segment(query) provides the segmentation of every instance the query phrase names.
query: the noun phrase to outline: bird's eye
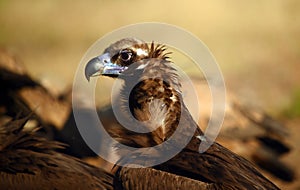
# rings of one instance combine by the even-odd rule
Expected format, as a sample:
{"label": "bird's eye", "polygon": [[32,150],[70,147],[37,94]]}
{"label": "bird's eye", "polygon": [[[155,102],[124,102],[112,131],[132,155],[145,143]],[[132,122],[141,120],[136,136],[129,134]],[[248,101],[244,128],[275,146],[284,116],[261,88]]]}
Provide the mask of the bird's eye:
{"label": "bird's eye", "polygon": [[132,52],[129,50],[122,50],[120,53],[120,58],[123,59],[121,60],[126,62],[130,60],[132,56]]}

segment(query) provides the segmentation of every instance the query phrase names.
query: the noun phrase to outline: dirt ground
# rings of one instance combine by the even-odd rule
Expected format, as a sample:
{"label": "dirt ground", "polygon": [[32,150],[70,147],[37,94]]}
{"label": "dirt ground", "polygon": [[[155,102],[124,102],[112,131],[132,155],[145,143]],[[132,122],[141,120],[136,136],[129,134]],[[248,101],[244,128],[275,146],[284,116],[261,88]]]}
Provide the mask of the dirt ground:
{"label": "dirt ground", "polygon": [[[18,56],[32,76],[51,88],[54,93],[63,91],[71,86],[75,72],[80,61],[89,47],[98,39],[107,33],[122,26],[139,22],[162,22],[176,25],[190,31],[203,41],[209,48],[219,64],[224,76],[227,88],[232,92],[242,101],[262,108],[285,124],[290,131],[289,143],[293,150],[291,154],[284,159],[299,173],[300,149],[299,131],[300,113],[300,77],[299,73],[300,67],[300,40],[299,36],[300,30],[300,1],[296,0],[281,1],[277,0],[255,1],[243,2],[236,0],[217,2],[200,1],[194,0],[184,4],[179,1],[168,0],[164,1],[130,1],[126,0],[110,1],[98,1],[90,0],[81,2],[68,0],[58,1],[49,0],[41,1],[34,1],[0,0],[0,48],[4,48]],[[284,189],[300,189],[300,184],[297,180],[291,184],[275,181]],[[192,70],[187,73],[193,75]],[[175,63],[182,60],[174,60]]]}

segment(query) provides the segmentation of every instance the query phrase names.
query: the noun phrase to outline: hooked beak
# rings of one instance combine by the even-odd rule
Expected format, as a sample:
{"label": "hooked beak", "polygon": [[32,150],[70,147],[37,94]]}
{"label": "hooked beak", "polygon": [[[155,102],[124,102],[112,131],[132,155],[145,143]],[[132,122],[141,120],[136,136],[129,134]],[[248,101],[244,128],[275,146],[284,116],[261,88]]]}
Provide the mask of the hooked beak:
{"label": "hooked beak", "polygon": [[111,76],[116,76],[120,75],[123,71],[127,69],[127,67],[125,66],[121,66],[111,62],[110,55],[109,53],[105,53],[101,55],[91,59],[87,64],[85,68],[85,76],[88,81],[90,80],[90,76],[91,77],[102,75]]}

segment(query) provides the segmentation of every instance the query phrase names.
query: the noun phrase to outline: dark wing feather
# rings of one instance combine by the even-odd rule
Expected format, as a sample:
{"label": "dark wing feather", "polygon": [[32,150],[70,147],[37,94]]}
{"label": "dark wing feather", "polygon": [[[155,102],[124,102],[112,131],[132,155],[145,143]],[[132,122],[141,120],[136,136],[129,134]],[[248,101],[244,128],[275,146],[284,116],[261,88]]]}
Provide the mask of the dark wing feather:
{"label": "dark wing feather", "polygon": [[122,167],[116,174],[116,178],[114,184],[120,189],[130,190],[135,189],[151,190],[155,189],[170,190],[178,189],[187,190],[213,190],[217,188],[212,184],[204,183],[200,181],[194,180],[189,178],[176,175],[151,168],[132,168]]}
{"label": "dark wing feather", "polygon": [[0,187],[4,189],[88,189],[113,189],[112,183],[113,179],[112,175],[100,169],[87,164],[79,159],[63,154],[56,152],[55,149],[64,147],[63,144],[53,141],[49,141],[46,139],[37,135],[34,131],[29,132],[22,129],[28,118],[22,119],[10,122],[6,125],[0,127],[0,134],[1,138],[0,145]]}
{"label": "dark wing feather", "polygon": [[202,135],[203,133],[194,121],[186,108],[184,108],[183,111],[182,118],[186,131],[181,132],[183,139],[188,130],[192,130],[194,127],[198,127],[193,137],[187,146],[178,154],[167,162],[155,167],[162,170],[210,183],[214,183],[221,189],[224,187],[236,189],[280,189],[261,174],[257,170],[250,162],[234,153],[214,141],[209,149],[200,154],[198,149],[201,141],[197,136]]}

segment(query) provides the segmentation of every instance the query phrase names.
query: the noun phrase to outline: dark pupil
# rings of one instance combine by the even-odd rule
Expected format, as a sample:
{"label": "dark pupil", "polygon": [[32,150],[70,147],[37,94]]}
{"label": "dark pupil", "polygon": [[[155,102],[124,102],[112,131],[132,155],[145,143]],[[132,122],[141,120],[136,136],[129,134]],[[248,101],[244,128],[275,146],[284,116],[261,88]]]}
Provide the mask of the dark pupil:
{"label": "dark pupil", "polygon": [[129,52],[121,52],[121,59],[124,61],[128,61],[131,57],[131,53]]}

